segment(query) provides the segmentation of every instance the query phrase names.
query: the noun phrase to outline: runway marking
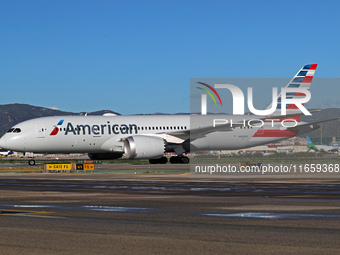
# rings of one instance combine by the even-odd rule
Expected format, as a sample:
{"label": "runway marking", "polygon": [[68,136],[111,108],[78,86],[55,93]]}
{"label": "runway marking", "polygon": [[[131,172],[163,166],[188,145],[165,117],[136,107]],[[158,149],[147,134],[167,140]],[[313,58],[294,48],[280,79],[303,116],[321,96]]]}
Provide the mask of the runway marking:
{"label": "runway marking", "polygon": [[330,218],[328,219],[336,218],[340,218],[340,215],[335,215],[315,214],[300,214],[280,213],[270,213],[246,212],[243,212],[239,213],[228,213],[208,214],[201,214],[205,216],[224,217],[230,217],[245,218],[249,218],[270,219],[307,219],[326,218]]}
{"label": "runway marking", "polygon": [[19,210],[14,210],[4,209],[0,209],[0,215],[4,215],[21,214],[38,214],[51,213],[53,212],[49,212],[35,211]]}
{"label": "runway marking", "polygon": [[[79,206],[50,205],[19,205],[3,204],[0,206],[19,208],[51,208],[56,209],[77,210],[84,210],[95,211],[116,212],[148,212],[156,210],[157,209],[151,208],[127,207],[111,206],[93,206],[87,205]],[[12,210],[4,209],[0,211],[2,211],[10,213],[10,212],[25,213],[35,213],[33,214],[40,213],[52,213],[50,212],[31,211],[17,210]]]}
{"label": "runway marking", "polygon": [[147,208],[127,207],[121,207],[103,206],[80,206],[80,208],[83,208],[87,210],[101,211],[110,212],[148,212],[155,209]]}

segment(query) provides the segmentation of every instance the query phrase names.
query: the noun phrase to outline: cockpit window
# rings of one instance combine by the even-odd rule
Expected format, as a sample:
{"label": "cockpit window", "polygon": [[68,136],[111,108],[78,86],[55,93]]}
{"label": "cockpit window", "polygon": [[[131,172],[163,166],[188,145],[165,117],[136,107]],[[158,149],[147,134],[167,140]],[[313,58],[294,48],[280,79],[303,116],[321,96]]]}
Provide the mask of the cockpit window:
{"label": "cockpit window", "polygon": [[19,128],[15,128],[13,132],[14,133],[20,133],[21,131],[21,129]]}
{"label": "cockpit window", "polygon": [[9,133],[13,132],[14,128],[12,128],[8,130],[7,133]]}

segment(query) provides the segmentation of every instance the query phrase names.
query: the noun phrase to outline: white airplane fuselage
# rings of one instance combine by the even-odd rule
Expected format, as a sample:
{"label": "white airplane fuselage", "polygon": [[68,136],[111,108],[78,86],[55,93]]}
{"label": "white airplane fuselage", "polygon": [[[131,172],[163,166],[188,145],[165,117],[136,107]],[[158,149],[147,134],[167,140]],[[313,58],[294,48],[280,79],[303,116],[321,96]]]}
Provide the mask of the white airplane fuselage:
{"label": "white airplane fuselage", "polygon": [[[0,140],[0,147],[16,151],[42,153],[124,153],[124,139],[130,136],[149,136],[163,138],[170,144],[176,145],[180,145],[184,142],[190,140],[189,130],[193,124],[190,120],[190,115],[151,115],[149,116],[70,116],[44,117],[23,122],[13,127],[14,132],[7,132]],[[201,136],[196,137],[191,143],[191,147],[196,151],[211,150],[231,150],[245,148],[273,142],[294,136],[299,132],[297,131],[283,131],[280,123],[266,123],[263,128],[255,127],[236,127],[231,130],[218,130],[214,132],[209,132]],[[212,127],[214,118],[230,120],[244,119],[230,115],[218,115],[214,116],[205,117],[202,123],[193,123],[198,127],[210,125]]]}

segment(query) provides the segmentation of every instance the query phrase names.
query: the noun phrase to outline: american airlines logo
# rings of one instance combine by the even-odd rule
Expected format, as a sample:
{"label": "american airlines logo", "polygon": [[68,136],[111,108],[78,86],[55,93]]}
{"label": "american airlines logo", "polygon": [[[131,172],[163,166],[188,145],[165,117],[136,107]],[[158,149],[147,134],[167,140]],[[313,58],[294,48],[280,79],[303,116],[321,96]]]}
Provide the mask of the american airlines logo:
{"label": "american airlines logo", "polygon": [[[137,125],[135,124],[114,124],[112,125],[108,120],[106,124],[99,124],[88,125],[90,124],[73,125],[72,123],[68,122],[65,129],[64,130],[64,135],[68,135],[70,133],[74,135],[88,135],[121,134],[137,134],[138,132]],[[59,131],[62,131],[62,127],[61,127],[64,121],[65,120],[60,120],[56,126],[54,128],[50,135],[57,135]]]}
{"label": "american airlines logo", "polygon": [[60,120],[56,126],[54,126],[54,128],[52,132],[49,134],[52,136],[57,135],[60,129],[60,126],[63,124],[64,120]]}

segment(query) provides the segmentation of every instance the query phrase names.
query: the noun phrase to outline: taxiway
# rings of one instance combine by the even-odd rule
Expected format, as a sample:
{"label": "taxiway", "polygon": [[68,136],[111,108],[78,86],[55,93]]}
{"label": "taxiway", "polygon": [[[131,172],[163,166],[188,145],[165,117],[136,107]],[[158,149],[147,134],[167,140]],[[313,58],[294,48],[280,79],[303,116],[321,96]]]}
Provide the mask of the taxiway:
{"label": "taxiway", "polygon": [[19,253],[32,254],[42,253],[49,254],[211,254],[332,254],[340,253],[340,244],[338,240],[340,232],[340,178],[301,180],[293,178],[256,179],[198,178],[186,173],[168,174],[124,174],[120,173],[26,174],[2,173],[0,181],[0,248],[4,254],[15,254]]}

